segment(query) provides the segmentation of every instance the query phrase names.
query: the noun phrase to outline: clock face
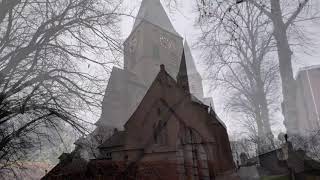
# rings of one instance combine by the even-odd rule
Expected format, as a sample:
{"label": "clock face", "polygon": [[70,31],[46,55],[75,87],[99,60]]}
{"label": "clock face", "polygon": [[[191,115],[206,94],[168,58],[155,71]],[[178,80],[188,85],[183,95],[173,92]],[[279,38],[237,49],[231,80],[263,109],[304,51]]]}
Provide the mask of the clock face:
{"label": "clock face", "polygon": [[167,35],[161,34],[160,37],[160,43],[162,47],[169,49],[175,49],[176,45],[175,47],[175,41],[174,41],[166,36]]}

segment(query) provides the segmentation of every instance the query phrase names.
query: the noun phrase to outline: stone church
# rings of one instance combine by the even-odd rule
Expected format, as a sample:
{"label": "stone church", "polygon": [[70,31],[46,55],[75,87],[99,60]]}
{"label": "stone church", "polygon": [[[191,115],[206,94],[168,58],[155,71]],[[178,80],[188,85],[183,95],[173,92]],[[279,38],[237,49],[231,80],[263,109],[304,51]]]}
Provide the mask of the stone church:
{"label": "stone church", "polygon": [[103,111],[100,119],[95,125],[106,128],[114,128],[123,129],[123,126],[137,107],[146,93],[159,71],[160,64],[164,64],[168,73],[172,77],[176,79],[179,69],[182,52],[185,50],[187,70],[191,93],[200,100],[210,106],[211,98],[204,98],[202,83],[202,79],[195,66],[191,52],[186,41],[183,46],[183,39],[175,30],[168,17],[159,0],[143,0],[131,33],[124,43],[124,69],[113,68],[103,104]]}
{"label": "stone church", "polygon": [[235,168],[226,127],[216,114],[212,106],[211,98],[205,98],[203,92],[202,79],[196,68],[190,49],[187,42],[183,42],[183,38],[176,32],[159,0],[143,0],[131,33],[124,44],[124,69],[114,67],[111,74],[103,102],[103,107],[101,117],[96,123],[97,128],[86,138],[82,138],[77,141],[75,150],[69,154],[64,153],[59,157],[60,163],[49,172],[43,179],[172,179],[190,179],[195,180],[224,179],[229,180],[238,179],[235,173]]}

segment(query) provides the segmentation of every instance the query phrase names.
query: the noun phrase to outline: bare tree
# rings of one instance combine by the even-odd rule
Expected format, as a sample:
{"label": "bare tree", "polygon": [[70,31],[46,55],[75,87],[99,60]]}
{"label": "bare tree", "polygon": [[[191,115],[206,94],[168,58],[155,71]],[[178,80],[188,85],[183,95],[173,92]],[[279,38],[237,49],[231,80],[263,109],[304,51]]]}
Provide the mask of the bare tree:
{"label": "bare tree", "polygon": [[236,159],[239,166],[241,164],[240,155],[243,153],[245,153],[248,158],[252,158],[257,156],[257,145],[256,143],[251,141],[250,139],[241,137],[240,133],[239,136],[234,136],[232,137],[236,139],[232,139],[230,143],[234,158],[235,159]]}
{"label": "bare tree", "polygon": [[[118,24],[121,1],[105,0],[1,0],[0,5],[0,168],[8,168],[8,164],[15,163],[25,156],[25,150],[41,145],[42,138],[50,139],[52,134],[61,130],[61,126],[69,125],[81,133],[86,133],[88,122],[81,114],[86,111],[92,111],[100,106],[105,83],[105,79],[101,77],[94,71],[101,70],[108,70],[109,65],[117,63],[117,56],[121,49],[118,38],[119,32]],[[94,70],[89,69],[94,66]]]}
{"label": "bare tree", "polygon": [[298,135],[291,137],[291,140],[294,144],[296,149],[300,149],[304,150],[309,157],[315,160],[320,160],[320,132],[318,129],[317,131],[309,132],[311,133],[307,136],[300,136]]}
{"label": "bare tree", "polygon": [[270,114],[272,114],[277,110],[279,89],[279,81],[278,66],[277,62],[271,59],[272,50],[274,49],[272,32],[270,34],[271,21],[258,9],[249,3],[245,3],[240,6],[236,6],[232,9],[228,6],[220,5],[216,10],[211,13],[209,18],[202,17],[199,22],[202,32],[202,36],[199,40],[199,47],[203,49],[207,66],[208,76],[214,80],[215,86],[222,87],[227,96],[226,101],[227,108],[241,117],[244,127],[250,132],[250,136],[255,137],[260,147],[263,144],[273,145],[273,137],[270,122]]}
{"label": "bare tree", "polygon": [[[288,1],[272,0],[265,1],[259,0],[260,1],[252,0],[230,0],[224,1],[212,0],[198,0],[199,10],[205,12],[201,15],[204,16],[210,17],[211,13],[215,11],[215,7],[219,7],[223,4],[231,9],[239,4],[246,2],[251,4],[258,8],[261,12],[269,18],[272,23],[273,27],[273,31],[272,32],[275,40],[278,53],[280,72],[282,83],[283,105],[283,113],[285,120],[285,124],[289,133],[294,135],[295,131],[295,122],[297,121],[296,102],[296,86],[295,81],[293,76],[292,63],[292,48],[290,45],[288,35],[289,30],[295,22],[304,21],[308,19],[312,19],[314,18],[298,17],[302,14],[306,15],[308,13],[303,13],[305,9],[305,11],[310,11],[312,7],[312,0],[286,0]],[[312,16],[315,14],[309,13],[308,15]],[[228,10],[223,13],[228,14]]]}

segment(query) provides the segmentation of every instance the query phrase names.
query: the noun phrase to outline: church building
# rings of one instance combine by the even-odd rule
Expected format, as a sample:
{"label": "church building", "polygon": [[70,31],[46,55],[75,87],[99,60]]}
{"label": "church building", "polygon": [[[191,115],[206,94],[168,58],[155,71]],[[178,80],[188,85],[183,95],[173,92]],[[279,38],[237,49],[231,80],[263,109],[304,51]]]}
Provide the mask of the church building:
{"label": "church building", "polygon": [[176,32],[159,0],[143,0],[131,33],[124,44],[124,69],[114,67],[111,74],[103,102],[103,107],[101,117],[96,123],[97,128],[87,137],[78,140],[74,151],[70,154],[63,154],[60,158],[61,162],[42,179],[130,179],[203,180],[219,179],[228,180],[238,179],[235,172],[235,168],[226,127],[216,114],[212,106],[211,98],[206,98],[203,93],[202,78],[197,70],[189,47],[186,41]]}
{"label": "church building", "polygon": [[124,43],[124,69],[120,69],[116,67],[113,68],[107,89],[103,104],[103,111],[100,119],[95,125],[110,129],[116,128],[123,129],[123,126],[138,106],[159,71],[159,66],[163,63],[171,77],[176,78],[179,70],[182,53],[185,50],[187,70],[189,79],[190,91],[194,96],[208,105],[211,103],[211,98],[205,98],[203,93],[202,78],[197,70],[187,42],[183,43],[183,38],[176,32],[159,0],[143,0],[131,33]]}

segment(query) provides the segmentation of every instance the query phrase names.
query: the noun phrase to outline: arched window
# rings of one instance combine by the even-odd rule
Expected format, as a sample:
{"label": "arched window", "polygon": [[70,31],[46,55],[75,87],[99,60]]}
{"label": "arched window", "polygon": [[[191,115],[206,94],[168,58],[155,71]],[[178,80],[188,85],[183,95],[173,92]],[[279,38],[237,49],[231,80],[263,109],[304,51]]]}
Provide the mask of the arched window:
{"label": "arched window", "polygon": [[164,145],[167,143],[167,131],[166,122],[162,121],[164,120],[159,120],[157,124],[154,125],[154,133],[153,131],[154,140],[155,144]]}

